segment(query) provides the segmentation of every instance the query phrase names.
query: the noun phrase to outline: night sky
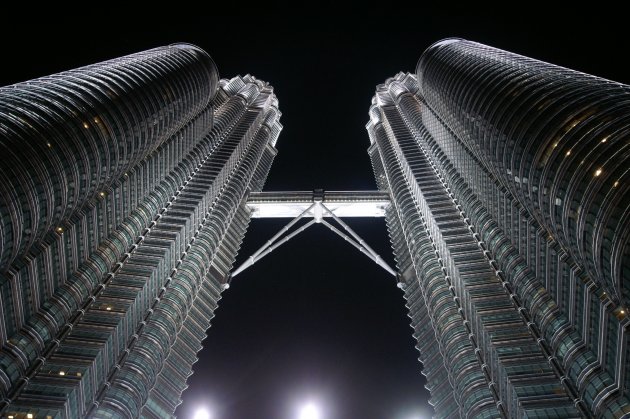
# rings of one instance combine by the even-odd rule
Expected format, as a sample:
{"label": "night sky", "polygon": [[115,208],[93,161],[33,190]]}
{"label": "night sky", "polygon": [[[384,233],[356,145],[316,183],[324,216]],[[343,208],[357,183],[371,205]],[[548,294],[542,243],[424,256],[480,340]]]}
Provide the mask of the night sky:
{"label": "night sky", "polygon": [[[278,97],[284,128],[276,145],[279,151],[264,190],[368,190],[376,188],[367,152],[369,141],[364,127],[375,86],[399,71],[415,71],[416,62],[425,48],[441,38],[455,35],[622,82],[630,83],[627,25],[613,9],[607,14],[536,16],[540,12],[525,8],[521,14],[501,17],[486,15],[435,16],[405,9],[401,4],[394,10],[369,16],[352,15],[284,18],[270,13],[256,17],[251,10],[232,16],[202,16],[191,10],[187,15],[94,20],[92,16],[47,22],[3,18],[0,85],[9,84],[170,43],[191,42],[208,51],[217,64],[222,78],[249,73],[272,84]],[[402,293],[387,273],[323,226],[316,225],[238,276],[223,296],[181,405],[176,412],[180,418],[190,419],[200,405],[212,410],[214,419],[297,419],[299,406],[309,400],[321,404],[324,419],[416,419],[431,415]],[[383,219],[352,219],[347,221],[390,265],[394,264]],[[240,251],[237,266],[290,220],[253,220]]]}

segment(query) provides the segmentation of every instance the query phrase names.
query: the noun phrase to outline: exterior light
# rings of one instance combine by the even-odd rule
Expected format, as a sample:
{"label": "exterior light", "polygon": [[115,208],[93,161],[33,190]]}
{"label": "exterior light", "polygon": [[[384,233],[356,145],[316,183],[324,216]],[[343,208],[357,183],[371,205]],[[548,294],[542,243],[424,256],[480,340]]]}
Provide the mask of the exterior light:
{"label": "exterior light", "polygon": [[613,187],[617,187],[619,185],[619,181],[615,181],[613,185]]}
{"label": "exterior light", "polygon": [[59,371],[59,375],[61,376],[65,376],[66,375],[65,371]]}
{"label": "exterior light", "polygon": [[32,413],[28,413],[26,417],[28,418],[26,419],[33,419],[34,415]]}
{"label": "exterior light", "polygon": [[100,193],[99,191],[99,195],[102,197],[105,197],[106,195],[106,193],[102,191]]}
{"label": "exterior light", "polygon": [[84,122],[83,125],[84,128],[87,129],[89,128],[89,124],[86,122]]}
{"label": "exterior light", "polygon": [[111,306],[107,306],[106,309],[107,311],[111,311],[112,309],[112,307]]}
{"label": "exterior light", "polygon": [[46,143],[49,148],[52,148],[52,144],[49,142]]}
{"label": "exterior light", "polygon": [[198,408],[194,415],[194,419],[212,419],[212,418],[209,411],[205,408]]}
{"label": "exterior light", "polygon": [[8,417],[6,418],[10,419],[14,419],[14,416],[12,415],[8,415]]}
{"label": "exterior light", "polygon": [[598,168],[595,172],[595,176],[600,176],[602,172],[602,171],[601,167],[599,170]]}
{"label": "exterior light", "polygon": [[625,314],[625,310],[620,310],[620,314],[623,314],[621,315]]}
{"label": "exterior light", "polygon": [[566,152],[566,156],[569,156],[571,154],[571,150],[570,150]]}
{"label": "exterior light", "polygon": [[300,412],[299,419],[320,419],[321,417],[320,412],[316,405],[312,404],[314,403],[309,403],[302,408]]}
{"label": "exterior light", "polygon": [[61,234],[61,233],[65,232],[64,231],[63,227],[60,226],[56,228],[56,232]]}

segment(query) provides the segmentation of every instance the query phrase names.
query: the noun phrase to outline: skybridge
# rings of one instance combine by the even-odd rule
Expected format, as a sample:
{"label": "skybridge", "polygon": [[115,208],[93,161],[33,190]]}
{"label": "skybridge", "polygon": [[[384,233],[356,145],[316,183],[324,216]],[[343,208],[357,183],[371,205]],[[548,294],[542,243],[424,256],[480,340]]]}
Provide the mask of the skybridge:
{"label": "skybridge", "polygon": [[[251,218],[291,218],[291,221],[252,255],[241,265],[232,272],[231,277],[234,277],[279,247],[315,224],[321,224],[342,238],[360,251],[382,268],[395,277],[397,272],[392,268],[347,224],[341,219],[348,217],[385,217],[385,212],[390,203],[389,195],[385,192],[375,191],[325,191],[321,189],[309,191],[254,192],[250,194],[247,204],[252,213]],[[309,221],[298,224],[303,219]]]}

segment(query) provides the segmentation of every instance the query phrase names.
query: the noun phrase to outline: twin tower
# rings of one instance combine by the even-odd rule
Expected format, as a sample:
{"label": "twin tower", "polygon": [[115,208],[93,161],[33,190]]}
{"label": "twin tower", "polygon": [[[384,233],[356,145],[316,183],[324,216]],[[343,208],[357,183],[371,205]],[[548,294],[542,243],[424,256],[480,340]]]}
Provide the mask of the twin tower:
{"label": "twin tower", "polygon": [[[465,40],[447,39],[434,44],[421,55],[416,74],[401,73],[378,86],[368,114],[369,150],[384,212],[396,259],[398,286],[403,289],[436,418],[630,418],[630,87]],[[0,89],[0,415],[11,418],[160,418],[172,416],[182,394],[253,212],[251,197],[260,193],[277,151],[275,146],[282,127],[276,98],[270,85],[250,76],[219,80],[216,66],[208,54],[193,45],[174,44]],[[311,200],[326,203],[325,195]]]}

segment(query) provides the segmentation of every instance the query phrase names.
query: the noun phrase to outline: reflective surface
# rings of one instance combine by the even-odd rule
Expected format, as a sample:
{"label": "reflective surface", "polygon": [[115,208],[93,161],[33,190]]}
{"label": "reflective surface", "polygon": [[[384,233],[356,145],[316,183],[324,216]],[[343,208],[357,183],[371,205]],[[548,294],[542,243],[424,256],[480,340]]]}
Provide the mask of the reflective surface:
{"label": "reflective surface", "polygon": [[0,162],[0,193],[1,245],[0,295],[3,309],[0,354],[0,389],[2,414],[20,417],[164,417],[174,413],[194,363],[250,217],[245,202],[247,192],[261,189],[276,151],[273,147],[282,128],[272,87],[250,76],[219,81],[215,65],[207,54],[193,45],[176,44],[0,89],[0,123],[4,134],[0,146],[10,158]]}
{"label": "reflective surface", "polygon": [[368,125],[372,145],[370,150],[379,188],[391,191],[393,206],[387,217],[398,263],[406,281],[405,290],[437,417],[466,416],[482,417],[536,415],[547,417],[618,417],[627,413],[630,392],[625,355],[628,351],[627,282],[629,232],[630,205],[626,132],[630,111],[627,86],[460,39],[449,39],[432,45],[420,59],[417,76],[401,73],[377,87]]}

